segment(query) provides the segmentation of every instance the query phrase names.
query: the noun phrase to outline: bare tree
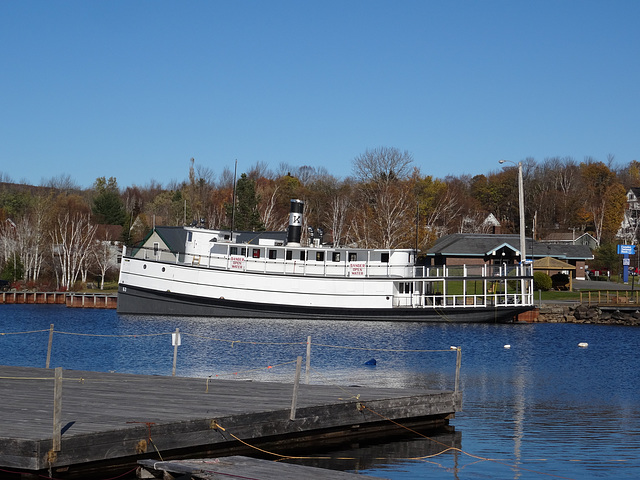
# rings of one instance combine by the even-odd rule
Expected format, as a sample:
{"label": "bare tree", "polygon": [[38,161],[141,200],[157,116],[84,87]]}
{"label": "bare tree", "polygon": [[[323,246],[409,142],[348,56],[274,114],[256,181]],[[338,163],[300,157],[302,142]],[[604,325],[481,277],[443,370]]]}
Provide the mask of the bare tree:
{"label": "bare tree", "polygon": [[259,188],[259,196],[260,200],[259,209],[262,223],[264,224],[266,230],[273,231],[280,229],[282,226],[283,219],[276,217],[277,196],[279,188],[278,184],[274,184],[270,192],[263,188]]}
{"label": "bare tree", "polygon": [[42,179],[40,185],[58,190],[58,191],[68,193],[81,190],[78,184],[72,178],[69,174],[60,174],[60,175],[52,177],[49,179]]}
{"label": "bare tree", "polygon": [[399,179],[408,178],[412,172],[413,156],[407,151],[401,152],[398,148],[379,147],[371,150],[367,150],[362,154],[356,157],[353,162],[353,169],[356,179],[363,183],[387,184]]}
{"label": "bare tree", "polygon": [[335,247],[339,247],[342,239],[345,235],[347,213],[350,203],[350,197],[341,189],[334,192],[327,206],[326,215],[328,224],[332,233],[333,244]]}
{"label": "bare tree", "polygon": [[14,221],[8,220],[0,224],[0,243],[3,263],[10,260],[15,262],[19,261],[23,268],[23,278],[14,280],[37,281],[42,267],[45,251],[45,219],[47,204],[46,200],[40,197],[35,197],[32,210]]}
{"label": "bare tree", "polygon": [[269,168],[266,162],[259,161],[254,164],[247,172],[247,177],[253,180],[257,181],[260,179],[273,179],[273,174]]}
{"label": "bare tree", "polygon": [[117,247],[114,242],[115,238],[112,232],[106,225],[101,230],[99,239],[95,239],[91,248],[91,256],[100,276],[100,289],[103,290],[106,275],[112,270],[117,267]]}
{"label": "bare tree", "polygon": [[[382,248],[395,248],[405,239],[412,227],[415,204],[412,200],[412,183],[409,178],[412,170],[413,157],[406,151],[402,152],[396,148],[381,147],[367,151],[354,159],[353,166],[354,173],[359,181],[360,199],[358,206],[361,227],[367,225],[371,227],[363,230],[370,232],[365,238],[366,246]],[[364,214],[367,218],[361,218]]]}
{"label": "bare tree", "polygon": [[90,224],[88,215],[77,213],[72,215],[68,212],[57,216],[55,227],[50,234],[53,245],[53,259],[59,268],[59,285],[68,289],[73,286],[82,270],[86,267],[86,263],[97,227]]}

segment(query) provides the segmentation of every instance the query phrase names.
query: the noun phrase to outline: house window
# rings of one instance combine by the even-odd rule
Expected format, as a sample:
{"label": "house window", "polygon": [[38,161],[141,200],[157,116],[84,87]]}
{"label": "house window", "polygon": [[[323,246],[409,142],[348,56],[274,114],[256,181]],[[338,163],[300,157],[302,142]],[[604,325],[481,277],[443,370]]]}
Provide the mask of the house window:
{"label": "house window", "polygon": [[381,262],[384,263],[389,263],[389,253],[387,252],[381,254]]}
{"label": "house window", "polygon": [[252,250],[252,257],[255,258],[260,258],[260,249],[255,248],[253,249]]}
{"label": "house window", "polygon": [[274,260],[277,258],[277,250],[271,250],[271,248],[268,252],[269,259]]}

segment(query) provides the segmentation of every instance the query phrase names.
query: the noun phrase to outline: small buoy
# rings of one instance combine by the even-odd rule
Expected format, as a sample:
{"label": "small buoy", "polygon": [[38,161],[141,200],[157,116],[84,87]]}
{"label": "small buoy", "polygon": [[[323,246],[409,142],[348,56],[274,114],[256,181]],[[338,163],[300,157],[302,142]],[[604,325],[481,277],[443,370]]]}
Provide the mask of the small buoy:
{"label": "small buoy", "polygon": [[365,365],[375,366],[377,363],[375,359],[371,359],[366,362],[365,361]]}
{"label": "small buoy", "polygon": [[457,347],[455,346],[450,346],[450,350],[457,350]]}
{"label": "small buoy", "polygon": [[511,345],[509,344],[507,344],[505,345],[504,346],[505,349],[510,349],[511,347]]}
{"label": "small buoy", "polygon": [[586,342],[582,342],[578,343],[578,346],[582,348],[586,348],[588,347],[588,343]]}

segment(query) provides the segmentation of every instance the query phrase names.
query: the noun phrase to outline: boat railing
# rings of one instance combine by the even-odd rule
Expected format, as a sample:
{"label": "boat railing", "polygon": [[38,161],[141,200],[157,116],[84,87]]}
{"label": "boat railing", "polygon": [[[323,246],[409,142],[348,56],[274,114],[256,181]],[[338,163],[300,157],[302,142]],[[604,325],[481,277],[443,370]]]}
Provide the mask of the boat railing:
{"label": "boat railing", "polygon": [[398,295],[394,296],[394,307],[418,308],[423,307],[440,307],[444,308],[455,307],[466,307],[471,308],[481,306],[487,307],[492,306],[533,305],[533,294],[519,293],[500,293],[494,294],[488,293],[486,294],[456,295],[428,294]]}
{"label": "boat railing", "polygon": [[470,277],[485,278],[532,276],[530,265],[471,265],[431,266],[397,265],[386,263],[376,263],[364,260],[352,262],[335,262],[325,259],[321,261],[307,260],[300,261],[238,255],[192,255],[166,249],[140,247],[135,249],[125,249],[123,256],[131,258],[139,258],[144,260],[178,264],[204,268],[212,268],[238,271],[282,274],[339,277],[390,277],[424,279],[447,278],[466,278]]}

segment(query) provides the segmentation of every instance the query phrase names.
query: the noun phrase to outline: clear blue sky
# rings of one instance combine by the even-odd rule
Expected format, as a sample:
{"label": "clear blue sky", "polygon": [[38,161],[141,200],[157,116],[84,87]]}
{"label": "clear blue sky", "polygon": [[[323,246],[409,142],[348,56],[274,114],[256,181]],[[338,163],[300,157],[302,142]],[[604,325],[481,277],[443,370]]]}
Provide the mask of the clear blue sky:
{"label": "clear blue sky", "polygon": [[162,183],[187,178],[190,157],[219,174],[237,159],[239,173],[262,161],[276,170],[279,164],[322,166],[339,178],[352,174],[352,159],[369,148],[388,146],[410,151],[423,174],[438,176],[496,172],[498,160],[570,156],[581,162],[587,155],[603,161],[612,153],[620,166],[640,157],[640,2],[635,0],[437,1],[324,0],[320,1],[160,1],[36,1],[0,1],[0,172],[18,182],[38,183],[64,173],[86,188],[99,176],[115,176],[120,186],[145,185],[152,179]]}

